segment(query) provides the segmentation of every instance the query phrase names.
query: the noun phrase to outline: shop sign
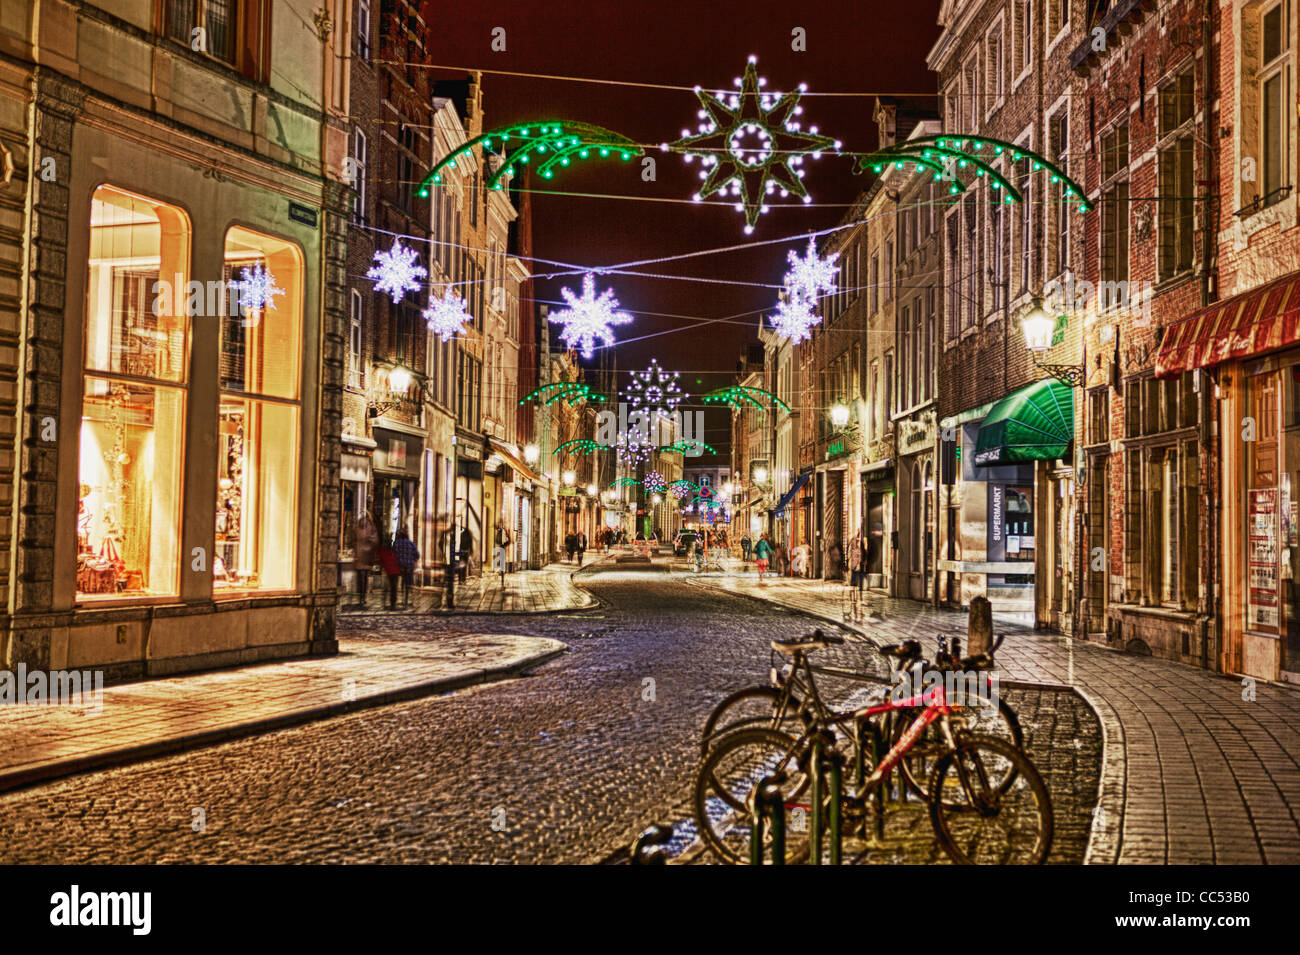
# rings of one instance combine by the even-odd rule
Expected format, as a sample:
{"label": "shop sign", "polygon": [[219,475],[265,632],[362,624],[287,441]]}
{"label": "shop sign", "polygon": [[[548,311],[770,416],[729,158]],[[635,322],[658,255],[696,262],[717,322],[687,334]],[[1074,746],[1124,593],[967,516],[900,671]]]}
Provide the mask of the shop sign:
{"label": "shop sign", "polygon": [[457,443],[457,447],[458,455],[463,458],[474,460],[482,460],[482,449],[474,445]]}
{"label": "shop sign", "polygon": [[370,479],[370,458],[365,455],[360,455],[343,452],[341,456],[340,467],[340,481],[368,483]]}
{"label": "shop sign", "polygon": [[829,444],[826,450],[825,456],[827,460],[836,457],[844,455],[846,451],[845,441],[841,439],[833,442]]}
{"label": "shop sign", "polygon": [[291,220],[309,226],[313,228],[317,227],[318,219],[316,210],[308,206],[292,201],[290,201],[288,207],[288,215]]}
{"label": "shop sign", "polygon": [[1008,552],[1004,535],[1005,521],[1005,486],[998,484],[989,484],[988,520],[988,561],[1002,561]]}
{"label": "shop sign", "polygon": [[910,450],[930,444],[930,431],[929,422],[922,420],[915,420],[909,419],[901,422],[900,445],[902,449]]}
{"label": "shop sign", "polygon": [[561,486],[558,492],[559,496],[576,496],[578,490],[573,486]]}
{"label": "shop sign", "polygon": [[1249,576],[1248,629],[1277,630],[1279,622],[1278,579],[1278,492],[1276,488],[1248,490],[1248,570]]}
{"label": "shop sign", "polygon": [[420,438],[381,429],[375,429],[374,436],[376,443],[373,464],[375,469],[403,473],[413,477],[418,477],[419,471],[418,465],[424,447]]}

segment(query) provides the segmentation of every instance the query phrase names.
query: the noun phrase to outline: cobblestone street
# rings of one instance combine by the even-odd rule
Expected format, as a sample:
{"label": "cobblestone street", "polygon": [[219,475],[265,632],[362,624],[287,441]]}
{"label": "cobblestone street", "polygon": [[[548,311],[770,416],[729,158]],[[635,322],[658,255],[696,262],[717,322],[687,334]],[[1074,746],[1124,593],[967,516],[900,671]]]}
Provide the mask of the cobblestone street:
{"label": "cobblestone street", "polygon": [[[699,730],[712,705],[731,689],[766,678],[769,639],[807,632],[809,618],[739,597],[689,586],[660,566],[635,571],[601,570],[584,576],[581,584],[603,603],[597,610],[544,616],[490,618],[491,630],[559,638],[570,651],[525,677],[336,718],[132,766],[77,777],[0,797],[0,858],[7,862],[594,862],[608,859],[648,822],[680,819],[697,766]],[[1032,753],[1049,779],[1057,816],[1056,861],[1081,861],[1097,781],[1099,728],[1086,708],[1055,692],[1018,697]],[[343,637],[362,641],[431,640],[484,627],[474,617],[409,617],[400,620],[356,617]],[[824,651],[824,662],[881,670],[878,658],[861,637],[851,636],[848,645]],[[930,839],[900,841],[877,860],[928,858]]]}

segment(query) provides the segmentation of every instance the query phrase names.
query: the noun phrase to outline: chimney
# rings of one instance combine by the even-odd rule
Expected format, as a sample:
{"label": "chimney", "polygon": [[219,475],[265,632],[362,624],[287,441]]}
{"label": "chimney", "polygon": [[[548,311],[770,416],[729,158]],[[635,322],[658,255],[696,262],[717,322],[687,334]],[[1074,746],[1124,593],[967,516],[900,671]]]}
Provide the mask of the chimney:
{"label": "chimney", "polygon": [[894,145],[896,141],[896,119],[897,105],[891,102],[887,102],[878,97],[873,119],[874,118],[878,127],[878,148],[883,148]]}

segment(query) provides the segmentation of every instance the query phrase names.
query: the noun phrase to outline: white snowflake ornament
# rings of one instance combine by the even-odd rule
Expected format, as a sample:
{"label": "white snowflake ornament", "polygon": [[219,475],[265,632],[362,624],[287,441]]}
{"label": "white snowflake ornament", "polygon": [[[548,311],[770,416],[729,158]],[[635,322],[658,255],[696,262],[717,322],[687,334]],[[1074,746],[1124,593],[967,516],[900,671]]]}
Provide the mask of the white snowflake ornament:
{"label": "white snowflake ornament", "polygon": [[788,296],[781,299],[770,319],[773,328],[780,337],[788,339],[793,343],[798,343],[811,337],[811,328],[820,323],[821,319],[813,311],[809,301],[799,296]]}
{"label": "white snowflake ornament", "polygon": [[440,337],[444,343],[462,332],[466,323],[470,320],[471,316],[467,313],[464,300],[454,292],[448,291],[442,299],[431,298],[430,305],[423,313],[428,328]]}
{"label": "white snowflake ornament", "polygon": [[823,258],[818,257],[814,240],[810,239],[806,256],[801,258],[792,251],[787,254],[790,267],[785,276],[785,286],[792,298],[801,297],[813,305],[821,295],[833,294],[836,290],[838,270],[835,265],[839,257],[839,252]]}
{"label": "white snowflake ornament", "polygon": [[619,304],[611,289],[607,289],[598,296],[595,293],[595,282],[593,273],[587,273],[584,277],[581,297],[575,295],[568,289],[560,290],[569,308],[551,314],[548,320],[564,325],[560,337],[567,347],[578,349],[584,358],[591,359],[597,339],[610,347],[616,342],[610,326],[630,323],[633,317],[627,313],[618,311]]}
{"label": "white snowflake ornament", "polygon": [[261,312],[267,308],[274,309],[274,296],[285,294],[284,290],[277,286],[273,276],[260,262],[251,267],[247,267],[242,270],[237,285],[239,292],[239,303],[245,311]]}
{"label": "white snowflake ornament", "polygon": [[378,250],[374,256],[375,265],[367,272],[367,277],[375,281],[374,290],[389,293],[394,304],[398,303],[407,291],[417,291],[421,286],[419,279],[424,278],[429,273],[418,262],[418,253],[402,245],[400,239],[395,239],[391,250]]}

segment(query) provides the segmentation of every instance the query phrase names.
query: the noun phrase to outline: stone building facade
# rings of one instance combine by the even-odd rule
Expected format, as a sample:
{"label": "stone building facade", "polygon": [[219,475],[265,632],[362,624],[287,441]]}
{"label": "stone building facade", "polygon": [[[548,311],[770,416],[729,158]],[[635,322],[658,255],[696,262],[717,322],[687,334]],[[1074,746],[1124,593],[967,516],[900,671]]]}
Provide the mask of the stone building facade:
{"label": "stone building facade", "polygon": [[179,8],[143,2],[100,4],[40,0],[7,8],[0,28],[7,179],[0,203],[25,189],[25,213],[7,221],[10,280],[7,286],[10,389],[17,438],[9,467],[14,535],[7,543],[7,605],[0,619],[4,665],[55,669],[93,666],[115,679],[334,650],[339,447],[346,319],[346,224],[351,194],[343,182],[348,101],[336,26],[349,20],[346,4],[244,3],[232,21],[180,18]]}

